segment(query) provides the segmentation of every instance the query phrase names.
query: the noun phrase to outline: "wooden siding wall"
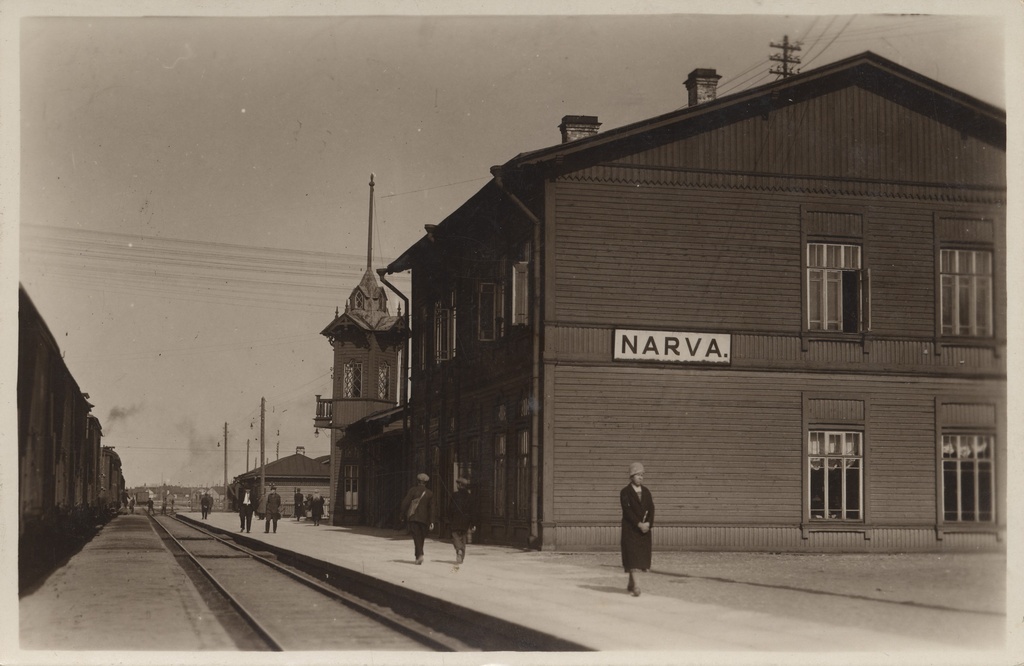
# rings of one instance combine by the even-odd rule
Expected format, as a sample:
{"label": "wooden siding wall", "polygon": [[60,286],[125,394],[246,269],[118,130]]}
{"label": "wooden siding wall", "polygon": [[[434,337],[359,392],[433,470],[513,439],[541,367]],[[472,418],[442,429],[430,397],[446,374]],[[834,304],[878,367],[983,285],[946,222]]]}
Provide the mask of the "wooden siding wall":
{"label": "wooden siding wall", "polygon": [[[837,393],[857,394],[848,400],[869,396],[865,430],[865,497],[867,525],[894,528],[934,526],[936,518],[936,466],[935,397],[943,396],[952,402],[1001,405],[1005,384],[981,386],[968,380],[909,378],[896,382],[883,377],[811,375],[653,367],[634,364],[608,367],[555,366],[555,401],[547,418],[553,420],[555,523],[616,525],[619,515],[617,491],[628,482],[628,465],[637,459],[647,466],[647,483],[655,495],[658,525],[721,525],[798,526],[802,520],[804,443],[802,396],[832,401]],[[1000,437],[997,459],[1005,460],[1005,437]],[[840,408],[848,416],[857,412],[847,405]]]}
{"label": "wooden siding wall", "polygon": [[772,111],[767,118],[758,115],[717,130],[703,133],[637,153],[620,161],[627,164],[733,173],[737,172],[791,175],[885,182],[940,183],[961,186],[1005,187],[1005,151],[963,134],[958,129],[923,115],[859,87],[847,87]]}
{"label": "wooden siding wall", "polygon": [[[858,203],[780,192],[769,197],[757,192],[603,183],[561,182],[558,191],[553,269],[555,290],[548,312],[549,321],[613,325],[631,328],[666,328],[738,333],[745,332],[799,333],[803,328],[801,207],[825,211]],[[870,318],[872,335],[934,339],[936,315],[935,218],[947,215],[964,215],[961,205],[902,200],[861,202],[864,209],[863,265],[870,270]],[[996,285],[1004,282],[1005,263],[996,252]],[[997,298],[996,321],[1005,320],[1004,302]]]}

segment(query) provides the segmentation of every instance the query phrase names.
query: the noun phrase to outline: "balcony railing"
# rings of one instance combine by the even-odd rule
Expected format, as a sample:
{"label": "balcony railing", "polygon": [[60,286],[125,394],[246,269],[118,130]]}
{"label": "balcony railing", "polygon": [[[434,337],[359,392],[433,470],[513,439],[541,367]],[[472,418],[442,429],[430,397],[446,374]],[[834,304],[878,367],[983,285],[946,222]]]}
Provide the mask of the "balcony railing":
{"label": "balcony railing", "polygon": [[333,399],[323,399],[320,395],[316,395],[316,413],[314,419],[314,423],[315,427],[320,427],[327,428],[332,424],[333,412]]}

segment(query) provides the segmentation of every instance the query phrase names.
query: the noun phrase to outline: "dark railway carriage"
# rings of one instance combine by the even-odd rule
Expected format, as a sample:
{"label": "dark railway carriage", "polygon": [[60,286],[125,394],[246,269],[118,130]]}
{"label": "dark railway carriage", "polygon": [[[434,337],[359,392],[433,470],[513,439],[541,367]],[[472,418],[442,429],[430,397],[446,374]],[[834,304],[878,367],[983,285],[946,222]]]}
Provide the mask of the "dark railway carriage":
{"label": "dark railway carriage", "polygon": [[618,494],[633,460],[643,461],[658,508],[657,548],[882,551],[1000,548],[1006,524],[1005,112],[874,55],[867,53],[717,100],[715,70],[694,70],[687,82],[689,107],[601,134],[595,116],[566,116],[561,145],[520,155],[492,171],[494,179],[387,268],[389,272],[412,270],[412,441],[418,466],[430,471],[436,492],[451,484],[455,473],[469,474],[485,500],[484,539],[548,549],[616,547],[619,531]]}
{"label": "dark railway carriage", "polygon": [[19,565],[24,578],[27,570],[57,559],[74,542],[90,535],[97,524],[109,518],[118,505],[119,491],[124,485],[119,458],[107,447],[101,447],[102,432],[99,420],[90,413],[93,406],[79,387],[64,361],[55,339],[24,289],[19,289],[19,345],[17,401],[19,453]]}

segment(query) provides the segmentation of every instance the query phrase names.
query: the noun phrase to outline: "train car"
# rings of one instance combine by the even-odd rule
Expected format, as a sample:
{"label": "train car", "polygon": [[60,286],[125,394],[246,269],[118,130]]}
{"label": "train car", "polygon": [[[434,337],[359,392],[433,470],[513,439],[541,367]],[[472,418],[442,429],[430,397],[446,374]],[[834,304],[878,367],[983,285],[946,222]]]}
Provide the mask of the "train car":
{"label": "train car", "polygon": [[[96,528],[112,516],[124,487],[120,460],[112,450],[107,455],[107,477],[101,476],[102,429],[98,418],[91,414],[93,407],[66,365],[56,340],[24,288],[19,288],[19,345],[17,403],[19,454],[19,565],[23,574],[26,568],[58,556],[69,545],[91,537]],[[114,495],[100,497],[103,490]]]}

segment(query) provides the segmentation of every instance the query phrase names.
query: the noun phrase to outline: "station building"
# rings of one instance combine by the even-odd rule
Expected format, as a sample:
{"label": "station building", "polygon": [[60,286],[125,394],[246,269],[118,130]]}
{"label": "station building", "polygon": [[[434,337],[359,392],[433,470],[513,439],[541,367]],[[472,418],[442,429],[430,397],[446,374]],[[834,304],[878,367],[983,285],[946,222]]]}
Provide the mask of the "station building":
{"label": "station building", "polygon": [[484,519],[479,535],[488,542],[555,550],[617,547],[619,535],[618,493],[634,460],[644,463],[656,506],[655,548],[866,552],[1001,549],[1006,527],[1006,391],[1005,112],[869,52],[745,91],[717,97],[715,70],[694,69],[676,111],[601,133],[595,116],[564,116],[561,144],[521,154],[491,170],[493,178],[452,214],[434,225],[380,274],[411,271],[411,388],[407,468],[429,472],[433,491],[444,496],[458,474],[469,477],[483,499]]}

